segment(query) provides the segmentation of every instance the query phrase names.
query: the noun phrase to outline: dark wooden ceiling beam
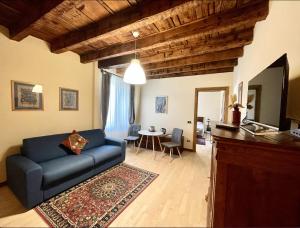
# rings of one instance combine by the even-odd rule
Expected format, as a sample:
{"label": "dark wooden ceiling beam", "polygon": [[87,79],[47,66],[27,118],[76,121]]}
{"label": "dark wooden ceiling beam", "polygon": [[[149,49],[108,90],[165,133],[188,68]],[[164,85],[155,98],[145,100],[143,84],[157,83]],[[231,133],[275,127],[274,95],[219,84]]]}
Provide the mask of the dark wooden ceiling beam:
{"label": "dark wooden ceiling beam", "polygon": [[126,66],[134,57],[135,59],[135,54],[128,54],[130,55],[126,55],[118,57],[103,60],[99,60],[98,63],[98,68],[109,68],[107,67],[114,68],[119,68],[125,65]]}
{"label": "dark wooden ceiling beam", "polygon": [[205,63],[192,65],[179,67],[163,69],[147,71],[147,75],[150,76],[155,76],[171,74],[178,73],[192,72],[196,71],[205,70],[210,70],[217,69],[228,68],[233,67],[237,65],[238,61],[237,59],[233,59],[231,60],[224,60],[222,61]]}
{"label": "dark wooden ceiling beam", "polygon": [[27,9],[22,15],[22,19],[17,21],[17,22],[9,27],[10,38],[17,41],[20,41],[29,35],[31,31],[31,26],[39,20],[47,13],[49,12],[63,2],[65,0],[44,0],[40,1],[34,2],[32,7],[28,7],[28,11]]}
{"label": "dark wooden ceiling beam", "polygon": [[203,63],[213,62],[225,60],[237,59],[243,55],[243,48],[234,48],[236,49],[231,49],[224,51],[215,52],[201,55],[172,60],[162,62],[154,63],[147,64],[143,65],[143,69],[146,71],[171,68],[178,67],[182,67],[182,66],[198,64]]}
{"label": "dark wooden ceiling beam", "polygon": [[[238,33],[229,34],[228,36],[225,36],[214,38],[207,40],[202,40],[192,45],[187,45],[187,47],[182,46],[170,49],[164,52],[160,52],[157,54],[151,56],[139,57],[140,62],[143,64],[159,62],[175,59],[199,55],[214,52],[241,47],[242,47],[251,43],[253,39],[253,29],[248,29],[248,30]],[[100,60],[98,62],[99,68],[104,67],[117,68],[121,65],[127,65],[135,55],[134,54],[124,55],[125,56],[116,57],[108,59]]]}
{"label": "dark wooden ceiling beam", "polygon": [[[180,41],[214,33],[226,31],[242,26],[252,24],[257,21],[265,19],[268,14],[268,0],[262,0],[251,2],[240,8],[234,9],[218,14],[209,16],[206,18],[160,33],[148,36],[137,40],[137,51],[147,50],[167,45],[175,41]],[[81,55],[81,62],[86,63],[97,60],[109,58],[133,53],[135,50],[134,40],[123,44],[114,45],[104,48],[98,51],[92,51]]]}
{"label": "dark wooden ceiling beam", "polygon": [[131,31],[152,23],[156,20],[163,20],[171,16],[176,14],[189,7],[193,7],[197,2],[197,0],[166,0],[153,2],[153,0],[146,0],[133,6],[120,11],[97,22],[86,26],[79,30],[71,32],[55,39],[51,43],[51,51],[55,53],[61,53],[79,47],[87,42],[90,43],[109,37],[121,31]]}
{"label": "dark wooden ceiling beam", "polygon": [[156,79],[169,78],[176,77],[191,76],[195,76],[207,74],[213,74],[220,73],[233,72],[234,68],[233,67],[229,67],[227,68],[214,69],[208,70],[203,70],[190,72],[176,73],[164,75],[152,76],[147,76],[147,79]]}

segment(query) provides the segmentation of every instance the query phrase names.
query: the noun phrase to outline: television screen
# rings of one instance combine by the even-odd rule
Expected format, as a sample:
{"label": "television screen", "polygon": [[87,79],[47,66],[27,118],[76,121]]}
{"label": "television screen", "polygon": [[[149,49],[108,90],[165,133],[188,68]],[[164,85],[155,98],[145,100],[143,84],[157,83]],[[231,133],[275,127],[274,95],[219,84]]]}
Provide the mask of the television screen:
{"label": "television screen", "polygon": [[[247,110],[246,119],[254,122],[259,123],[278,128],[283,131],[283,126],[282,122],[285,117],[286,111],[287,89],[287,79],[288,75],[287,66],[286,55],[285,55],[267,68],[251,80],[248,83],[248,89]],[[285,58],[283,62],[283,57]]]}

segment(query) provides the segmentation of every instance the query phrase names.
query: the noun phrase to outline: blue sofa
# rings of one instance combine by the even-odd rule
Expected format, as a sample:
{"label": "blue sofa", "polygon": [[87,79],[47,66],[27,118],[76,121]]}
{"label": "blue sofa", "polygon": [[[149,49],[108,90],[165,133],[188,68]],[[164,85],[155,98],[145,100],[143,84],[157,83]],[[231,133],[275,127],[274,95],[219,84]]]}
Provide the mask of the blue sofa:
{"label": "blue sofa", "polygon": [[125,154],[126,146],[125,141],[113,139],[105,137],[105,133],[100,129],[79,132],[79,134],[89,141],[83,150],[80,155],[76,155],[59,144],[68,137],[69,133],[46,136],[24,139],[21,149],[21,154],[9,156],[6,161],[7,175],[7,179],[8,185],[25,207],[31,208],[59,193],[105,170],[125,160]]}

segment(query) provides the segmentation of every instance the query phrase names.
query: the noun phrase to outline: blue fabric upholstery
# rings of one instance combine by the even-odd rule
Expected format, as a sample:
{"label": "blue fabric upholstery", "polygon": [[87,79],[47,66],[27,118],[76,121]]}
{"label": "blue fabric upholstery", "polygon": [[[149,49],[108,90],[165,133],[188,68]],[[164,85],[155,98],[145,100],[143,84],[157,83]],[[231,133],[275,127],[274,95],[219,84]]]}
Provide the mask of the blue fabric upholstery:
{"label": "blue fabric upholstery", "polygon": [[19,155],[13,155],[8,157],[6,161],[7,177],[7,181],[9,186],[14,193],[20,200],[25,207],[31,208],[43,200],[43,191],[41,190],[42,178],[42,170],[41,166],[29,159],[23,156]]}
{"label": "blue fabric upholstery", "polygon": [[49,160],[56,158],[65,156],[69,154],[68,149],[67,149],[60,145],[61,142],[67,138],[69,134],[57,134],[59,135],[54,135],[38,137],[25,139],[23,141],[22,154],[33,161],[37,162],[37,163]]}
{"label": "blue fabric upholstery", "polygon": [[131,124],[129,127],[128,132],[128,136],[134,136],[139,137],[138,131],[142,130],[141,129],[141,125],[139,124]]}
{"label": "blue fabric upholstery", "polygon": [[83,131],[78,132],[80,135],[89,141],[88,145],[87,143],[83,150],[89,150],[89,149],[101,146],[105,144],[105,134],[103,130],[99,129],[95,129],[91,130]]}
{"label": "blue fabric upholstery", "polygon": [[124,140],[117,140],[110,138],[106,138],[104,132],[99,129],[94,130],[82,131],[78,133],[90,141],[81,155],[75,155],[67,149],[59,144],[67,138],[70,133],[46,136],[27,139],[23,139],[23,145],[21,151],[22,155],[14,155],[7,158],[7,177],[9,186],[26,208],[31,208],[57,194],[79,183],[84,180],[125,160],[125,156],[126,144]]}
{"label": "blue fabric upholstery", "polygon": [[121,156],[122,151],[120,146],[106,145],[102,145],[104,146],[94,148],[83,152],[82,154],[90,156],[94,159],[95,166],[105,162],[110,161],[115,158],[119,156]]}
{"label": "blue fabric upholstery", "polygon": [[46,187],[52,186],[60,182],[64,181],[73,177],[85,171],[93,169],[94,165],[94,161],[92,157],[83,155],[71,155],[59,158],[58,158],[41,163],[40,164],[43,170],[43,188],[48,188]]}

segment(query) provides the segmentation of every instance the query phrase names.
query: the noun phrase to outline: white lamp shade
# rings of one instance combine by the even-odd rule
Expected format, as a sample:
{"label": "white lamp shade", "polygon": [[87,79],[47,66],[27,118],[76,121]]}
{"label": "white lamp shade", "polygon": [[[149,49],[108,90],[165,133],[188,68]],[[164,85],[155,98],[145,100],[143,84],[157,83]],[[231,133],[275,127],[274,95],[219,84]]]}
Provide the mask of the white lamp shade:
{"label": "white lamp shade", "polygon": [[129,84],[145,84],[146,82],[146,78],[145,73],[143,69],[140,64],[140,61],[137,59],[133,59],[128,67],[125,72],[124,76],[123,81]]}
{"label": "white lamp shade", "polygon": [[37,85],[39,84],[36,85],[33,87],[32,92],[37,93],[42,93],[43,92],[43,88],[42,85]]}

